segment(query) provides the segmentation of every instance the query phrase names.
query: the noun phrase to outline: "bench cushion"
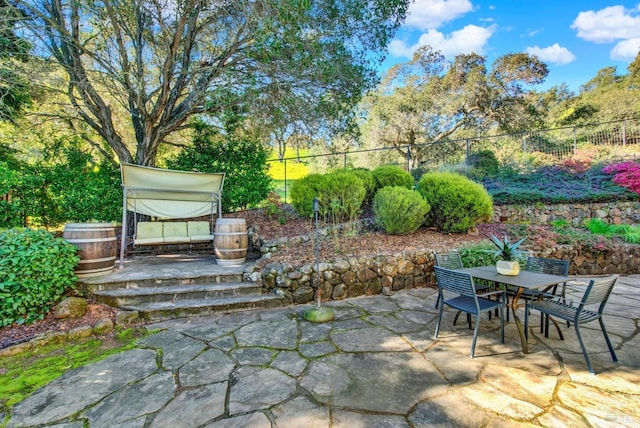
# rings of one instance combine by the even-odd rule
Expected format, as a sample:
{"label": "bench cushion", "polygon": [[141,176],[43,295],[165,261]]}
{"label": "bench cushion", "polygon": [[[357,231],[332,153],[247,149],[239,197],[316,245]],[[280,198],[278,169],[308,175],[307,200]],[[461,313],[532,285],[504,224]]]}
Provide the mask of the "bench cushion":
{"label": "bench cushion", "polygon": [[199,242],[212,241],[214,237],[210,231],[210,226],[208,221],[189,221],[187,225],[188,234],[191,242]]}
{"label": "bench cushion", "polygon": [[163,222],[138,222],[136,230],[136,237],[134,240],[134,245],[140,245],[159,244],[163,243]]}
{"label": "bench cushion", "polygon": [[165,243],[176,243],[189,242],[189,238],[187,232],[187,222],[164,222],[164,235],[163,233]]}

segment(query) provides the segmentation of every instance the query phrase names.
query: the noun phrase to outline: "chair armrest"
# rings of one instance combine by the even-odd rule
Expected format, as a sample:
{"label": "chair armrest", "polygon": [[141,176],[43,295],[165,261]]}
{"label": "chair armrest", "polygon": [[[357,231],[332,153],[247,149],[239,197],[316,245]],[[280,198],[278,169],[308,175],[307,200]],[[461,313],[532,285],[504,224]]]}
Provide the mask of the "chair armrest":
{"label": "chair armrest", "polygon": [[477,297],[485,297],[493,295],[501,294],[506,301],[506,291],[504,290],[494,290],[496,291],[486,292],[488,293],[477,294]]}

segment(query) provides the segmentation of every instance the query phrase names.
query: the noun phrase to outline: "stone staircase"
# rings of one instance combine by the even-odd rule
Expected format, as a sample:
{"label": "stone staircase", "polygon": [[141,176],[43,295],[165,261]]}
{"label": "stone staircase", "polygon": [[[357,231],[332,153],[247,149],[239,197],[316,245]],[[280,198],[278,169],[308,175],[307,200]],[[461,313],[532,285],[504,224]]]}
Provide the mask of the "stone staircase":
{"label": "stone staircase", "polygon": [[237,267],[219,266],[209,258],[196,259],[192,257],[185,260],[164,259],[166,263],[161,263],[155,258],[152,263],[145,263],[143,258],[127,263],[122,271],[116,267],[113,273],[102,277],[84,278],[80,286],[98,301],[119,309],[129,311],[136,311],[142,320],[162,320],[181,317],[197,316],[243,310],[279,307],[284,305],[277,295],[263,294],[261,283],[244,281],[243,276],[245,266]]}

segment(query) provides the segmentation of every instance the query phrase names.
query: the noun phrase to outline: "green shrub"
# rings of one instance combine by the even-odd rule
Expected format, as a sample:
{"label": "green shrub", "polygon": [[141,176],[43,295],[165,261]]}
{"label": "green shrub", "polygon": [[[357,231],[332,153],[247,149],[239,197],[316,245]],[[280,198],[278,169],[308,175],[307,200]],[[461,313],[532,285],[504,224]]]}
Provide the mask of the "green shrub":
{"label": "green shrub", "polygon": [[400,186],[408,189],[412,189],[414,184],[413,177],[401,167],[396,165],[383,165],[372,170],[376,185],[376,190],[389,186]]}
{"label": "green shrub", "polygon": [[222,194],[222,209],[226,212],[257,207],[268,195],[271,190],[272,183],[268,173],[267,161],[269,152],[260,141],[244,134],[229,125],[225,135],[210,125],[200,122],[194,124],[195,132],[193,143],[180,152],[176,157],[167,160],[167,166],[172,169],[216,173],[225,172],[224,188]]}
{"label": "green shrub", "polygon": [[0,327],[14,323],[27,324],[42,318],[68,289],[74,289],[76,280],[74,269],[79,260],[76,247],[61,238],[56,238],[50,233],[43,230],[35,230],[19,228],[13,228],[0,233]]}
{"label": "green shrub", "polygon": [[373,208],[376,223],[389,234],[405,234],[410,233],[418,229],[423,223],[430,207],[417,191],[410,190],[400,186],[388,186],[379,190],[374,197]]}
{"label": "green shrub", "polygon": [[488,240],[484,240],[474,244],[468,244],[464,245],[458,249],[464,267],[477,267],[491,265],[495,264],[497,261],[492,252],[495,247],[493,243]]}
{"label": "green shrub", "polygon": [[432,208],[427,217],[427,224],[435,226],[438,230],[446,232],[465,232],[479,222],[489,220],[492,214],[492,199],[483,186],[457,174],[449,173],[426,173],[419,181],[418,188],[420,193]]}
{"label": "green shrub", "polygon": [[319,195],[321,189],[324,185],[325,179],[323,175],[319,174],[310,174],[293,182],[290,189],[290,195],[293,207],[301,217],[312,218],[313,216],[313,199]]}
{"label": "green shrub", "polygon": [[366,192],[365,197],[365,202],[369,204],[372,200],[375,193],[376,187],[376,182],[372,171],[368,169],[364,168],[356,168],[347,170],[354,174],[362,180]]}
{"label": "green shrub", "polygon": [[467,163],[473,170],[474,175],[482,177],[483,176],[493,176],[497,174],[500,168],[500,165],[493,151],[489,150],[484,150],[471,154],[468,158]]}
{"label": "green shrub", "polygon": [[325,220],[335,223],[342,221],[351,221],[356,219],[360,214],[362,205],[365,198],[366,190],[362,180],[355,171],[347,170],[338,170],[325,175],[321,184],[318,195],[318,199],[320,204],[320,213],[324,216]]}

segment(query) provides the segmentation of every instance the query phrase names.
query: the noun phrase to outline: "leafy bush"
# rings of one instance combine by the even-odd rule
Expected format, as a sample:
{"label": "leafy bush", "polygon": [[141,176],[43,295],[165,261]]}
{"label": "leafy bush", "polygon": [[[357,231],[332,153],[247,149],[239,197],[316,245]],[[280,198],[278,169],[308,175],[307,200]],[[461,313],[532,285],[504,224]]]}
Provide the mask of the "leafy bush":
{"label": "leafy bush", "polygon": [[400,186],[388,186],[379,190],[374,197],[373,208],[376,223],[389,234],[405,234],[410,233],[418,229],[423,223],[430,207],[417,191],[410,190]]}
{"label": "leafy bush", "polygon": [[359,216],[366,192],[363,182],[357,174],[350,170],[338,170],[325,175],[319,190],[318,197],[320,205],[320,212],[326,220],[334,222],[355,220]]}
{"label": "leafy bush", "polygon": [[74,269],[79,260],[76,247],[61,238],[56,238],[46,231],[17,228],[13,228],[0,233],[0,326],[6,326],[14,323],[27,324],[43,318],[66,290],[75,288],[75,278]]}
{"label": "leafy bush", "polygon": [[457,174],[449,173],[426,173],[418,182],[418,189],[420,193],[432,208],[427,217],[427,222],[443,232],[465,232],[479,222],[489,220],[492,214],[492,199],[483,186]]}
{"label": "leafy bush", "polygon": [[413,177],[401,167],[396,165],[383,165],[372,170],[376,185],[376,190],[389,186],[401,186],[411,190],[414,184]]}
{"label": "leafy bush", "polygon": [[468,244],[464,245],[458,249],[464,267],[475,267],[491,265],[496,263],[497,259],[493,256],[492,251],[495,248],[493,243],[488,240],[484,240],[476,244]]}
{"label": "leafy bush", "polygon": [[272,185],[268,172],[267,159],[270,153],[258,140],[238,133],[234,131],[223,134],[208,124],[196,123],[193,143],[180,152],[176,157],[167,160],[167,166],[172,169],[216,173],[225,172],[224,190],[222,194],[222,208],[226,213],[240,209],[255,208],[268,196]]}
{"label": "leafy bush", "polygon": [[27,217],[32,225],[50,227],[54,227],[69,222],[83,222],[92,220],[109,221],[118,221],[122,216],[122,191],[119,167],[108,160],[96,157],[91,153],[79,149],[80,142],[73,139],[60,139],[53,148],[46,152],[45,158],[31,165],[21,164],[10,170],[0,166],[0,195],[10,191],[11,198],[7,201],[2,201],[3,208],[0,218],[0,227],[24,226]]}
{"label": "leafy bush", "polygon": [[356,168],[347,170],[354,174],[362,180],[366,192],[365,197],[365,202],[369,204],[372,200],[375,193],[376,186],[376,182],[372,171],[368,169],[364,168]]}
{"label": "leafy bush", "polygon": [[314,213],[313,208],[313,199],[318,196],[322,187],[324,186],[325,180],[324,176],[320,174],[310,174],[298,180],[294,181],[290,189],[290,195],[293,207],[301,217],[312,218]]}
{"label": "leafy bush", "polygon": [[613,164],[604,168],[603,171],[608,174],[614,173],[613,182],[634,192],[640,196],[640,163],[632,162],[627,162],[620,164]]}
{"label": "leafy bush", "polygon": [[482,150],[469,156],[467,161],[470,167],[474,169],[478,174],[483,175],[495,175],[498,171],[500,167],[499,163],[493,151],[491,150]]}

